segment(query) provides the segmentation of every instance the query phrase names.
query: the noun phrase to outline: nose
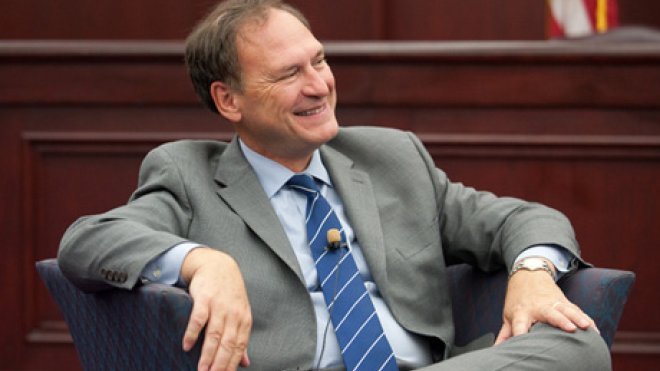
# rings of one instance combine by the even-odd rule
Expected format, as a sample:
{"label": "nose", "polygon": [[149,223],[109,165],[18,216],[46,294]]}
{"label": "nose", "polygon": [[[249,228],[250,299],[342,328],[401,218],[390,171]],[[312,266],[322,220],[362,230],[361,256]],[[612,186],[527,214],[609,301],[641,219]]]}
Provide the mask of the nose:
{"label": "nose", "polygon": [[313,66],[309,66],[305,74],[305,84],[302,90],[302,92],[305,96],[321,98],[326,96],[329,94],[333,81],[333,77],[327,66],[325,69],[319,70],[315,69]]}

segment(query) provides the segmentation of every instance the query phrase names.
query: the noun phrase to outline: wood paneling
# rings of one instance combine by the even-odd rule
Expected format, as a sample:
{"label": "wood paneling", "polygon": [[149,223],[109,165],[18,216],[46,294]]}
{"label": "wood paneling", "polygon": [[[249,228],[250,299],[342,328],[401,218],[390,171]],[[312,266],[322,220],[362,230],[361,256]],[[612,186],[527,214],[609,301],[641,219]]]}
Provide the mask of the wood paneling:
{"label": "wood paneling", "polygon": [[660,2],[651,0],[618,0],[618,4],[620,20],[620,24],[626,26],[645,26],[660,29],[660,17],[657,16],[660,14]]}
{"label": "wood paneling", "polygon": [[[317,36],[325,40],[538,40],[546,38],[545,1],[513,0],[473,0],[451,1],[425,0],[342,0],[324,1],[292,0],[309,18]],[[0,18],[0,39],[69,39],[180,40],[184,39],[198,19],[215,4],[216,0],[143,0],[139,1],[123,0],[104,0],[96,1],[74,0],[60,1],[23,0],[4,2]],[[660,28],[659,7],[658,2],[653,0],[619,0],[621,25],[641,25]]]}
{"label": "wood paneling", "polygon": [[388,26],[385,22],[386,0],[363,0],[359,1],[349,0],[319,1],[292,0],[291,3],[303,12],[309,21],[316,37],[323,40],[371,40],[382,39]]}
{"label": "wood paneling", "polygon": [[[660,306],[656,293],[660,276],[657,270],[659,234],[658,227],[660,176],[660,46],[650,42],[595,46],[587,43],[516,42],[512,43],[327,43],[327,51],[340,88],[338,115],[343,125],[382,125],[416,131],[438,163],[452,179],[494,192],[544,202],[565,212],[573,221],[586,258],[598,265],[636,271],[638,280],[624,314],[613,351],[616,370],[655,369],[660,363],[660,322],[653,309]],[[181,62],[181,43],[135,42],[41,42],[37,43],[0,43],[0,165],[4,176],[0,178],[2,244],[0,248],[0,295],[4,303],[0,326],[0,370],[75,369],[76,358],[60,316],[35,274],[34,260],[54,256],[63,230],[79,215],[98,212],[126,201],[135,184],[140,159],[147,150],[163,142],[179,138],[229,138],[231,126],[204,110],[194,96]],[[365,12],[378,10],[379,2],[364,2]],[[370,24],[368,33],[379,28]]]}
{"label": "wood paneling", "polygon": [[55,1],[31,0],[5,2],[0,17],[0,37],[7,39],[184,39],[195,22],[217,1],[211,0],[195,0],[191,1],[165,0],[118,1],[110,0],[91,1],[79,0]]}
{"label": "wood paneling", "polygon": [[545,17],[546,11],[545,2],[541,1],[513,0],[496,0],[486,1],[474,0],[452,1],[426,1],[420,2],[401,0],[388,0],[386,19],[387,33],[383,39],[390,40],[538,40],[545,38]]}

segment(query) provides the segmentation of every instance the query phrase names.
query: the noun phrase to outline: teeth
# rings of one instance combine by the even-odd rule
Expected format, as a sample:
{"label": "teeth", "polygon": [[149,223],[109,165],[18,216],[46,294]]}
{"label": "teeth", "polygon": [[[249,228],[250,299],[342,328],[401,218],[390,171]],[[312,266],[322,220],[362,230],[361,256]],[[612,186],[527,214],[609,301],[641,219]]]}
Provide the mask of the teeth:
{"label": "teeth", "polygon": [[323,107],[319,107],[319,108],[314,109],[296,113],[296,115],[301,116],[309,116],[317,114],[323,111]]}

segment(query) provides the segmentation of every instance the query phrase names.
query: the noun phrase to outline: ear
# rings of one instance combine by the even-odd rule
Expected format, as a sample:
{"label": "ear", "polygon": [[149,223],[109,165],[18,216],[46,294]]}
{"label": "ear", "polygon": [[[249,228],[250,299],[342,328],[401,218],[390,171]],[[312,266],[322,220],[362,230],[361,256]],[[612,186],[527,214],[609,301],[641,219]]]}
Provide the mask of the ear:
{"label": "ear", "polygon": [[215,81],[210,85],[210,93],[213,99],[218,112],[229,121],[234,123],[240,121],[242,116],[241,112],[237,103],[234,90],[223,82]]}

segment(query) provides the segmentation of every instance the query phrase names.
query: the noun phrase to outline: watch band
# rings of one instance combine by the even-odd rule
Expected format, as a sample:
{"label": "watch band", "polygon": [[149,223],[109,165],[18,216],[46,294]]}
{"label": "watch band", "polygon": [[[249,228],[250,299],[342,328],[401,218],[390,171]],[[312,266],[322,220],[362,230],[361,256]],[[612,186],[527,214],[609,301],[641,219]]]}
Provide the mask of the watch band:
{"label": "watch band", "polygon": [[542,270],[546,271],[555,281],[556,279],[556,274],[549,265],[545,259],[538,257],[527,257],[515,263],[509,275],[509,279],[517,272],[521,270],[533,271]]}

